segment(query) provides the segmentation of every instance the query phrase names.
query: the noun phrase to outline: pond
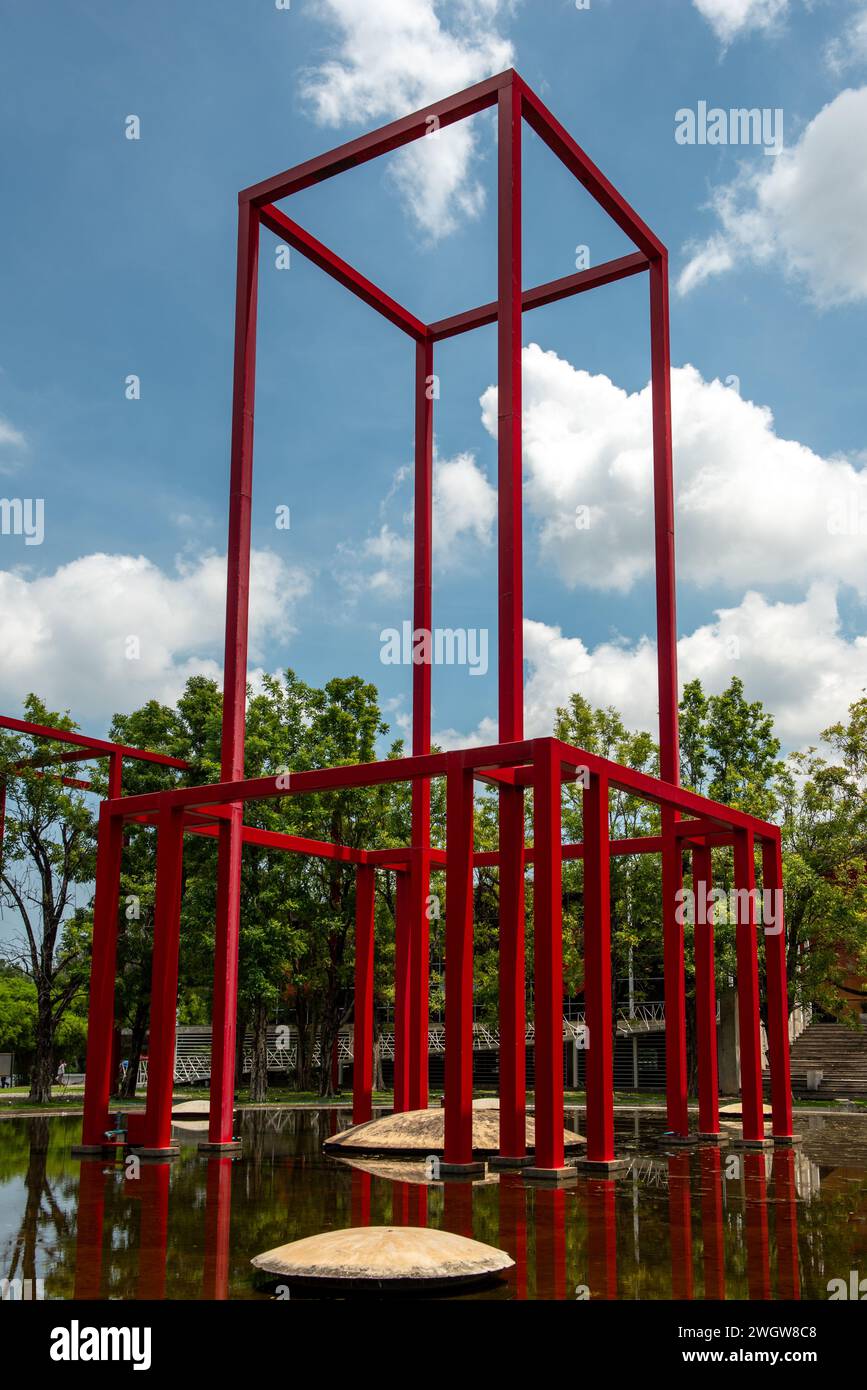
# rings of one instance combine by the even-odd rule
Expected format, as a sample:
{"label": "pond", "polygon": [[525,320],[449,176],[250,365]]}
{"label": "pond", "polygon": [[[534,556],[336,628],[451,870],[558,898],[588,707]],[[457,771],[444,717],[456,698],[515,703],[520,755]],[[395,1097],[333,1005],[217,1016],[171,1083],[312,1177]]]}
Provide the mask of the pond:
{"label": "pond", "polygon": [[[508,1278],[461,1296],[479,1299],[828,1299],[829,1281],[867,1272],[867,1116],[798,1115],[801,1142],[796,1148],[743,1154],[732,1147],[666,1151],[663,1116],[635,1110],[616,1114],[616,1148],[630,1166],[614,1178],[585,1178],[559,1190],[527,1185],[516,1174],[492,1174],[479,1182],[424,1182],[424,1165],[358,1160],[353,1164],[323,1155],[322,1142],[351,1123],[348,1111],[274,1109],[240,1111],[238,1122],[244,1152],[233,1159],[199,1155],[200,1121],[175,1127],[182,1154],[171,1163],[142,1164],[138,1178],[128,1178],[120,1162],[72,1159],[70,1147],[80,1136],[79,1117],[6,1118],[0,1124],[0,1278],[31,1281],[44,1299],[273,1299],[275,1287],[250,1267],[252,1256],[297,1238],[349,1225],[423,1225],[447,1229],[508,1250],[516,1262]],[[581,1117],[573,1112],[568,1123],[577,1129]]]}

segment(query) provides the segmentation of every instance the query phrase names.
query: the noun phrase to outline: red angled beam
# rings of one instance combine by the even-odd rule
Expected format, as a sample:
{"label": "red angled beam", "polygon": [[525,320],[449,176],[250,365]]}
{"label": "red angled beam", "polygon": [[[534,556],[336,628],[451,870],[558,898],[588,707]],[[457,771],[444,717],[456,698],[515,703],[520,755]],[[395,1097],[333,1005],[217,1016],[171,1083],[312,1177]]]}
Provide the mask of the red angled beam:
{"label": "red angled beam", "polygon": [[184,760],[146,750],[83,735],[77,732],[59,729],[0,715],[0,728],[5,728],[11,731],[75,745],[80,749],[103,755],[119,754],[124,758],[150,762],[161,765],[185,769],[189,766]]}
{"label": "red angled beam", "polygon": [[442,128],[480,112],[495,103],[499,88],[512,82],[516,76],[513,70],[508,70],[454,95],[439,101],[304,162],[286,171],[247,188],[239,195],[242,201],[249,201],[258,206],[277,201],[412,142],[438,128]]}
{"label": "red angled beam", "polygon": [[514,77],[521,94],[524,119],[573,174],[621,229],[648,256],[657,256],[665,252],[662,243],[538,97],[515,72]]}
{"label": "red angled beam", "polygon": [[[522,310],[526,311],[547,305],[588,290],[629,277],[648,269],[649,259],[641,252],[635,252],[523,291],[521,298]],[[498,321],[498,300],[428,324],[428,333],[434,343]]]}
{"label": "red angled beam", "polygon": [[416,340],[425,340],[426,326],[395,300],[298,224],[270,204],[259,209],[261,223],[335,280]]}

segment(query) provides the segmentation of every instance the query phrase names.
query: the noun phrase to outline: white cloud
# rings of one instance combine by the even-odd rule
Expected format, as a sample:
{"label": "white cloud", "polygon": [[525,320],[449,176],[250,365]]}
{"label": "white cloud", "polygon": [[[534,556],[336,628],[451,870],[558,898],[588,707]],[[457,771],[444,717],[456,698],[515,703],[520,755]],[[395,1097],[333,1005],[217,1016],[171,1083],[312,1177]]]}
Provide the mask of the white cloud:
{"label": "white cloud", "polygon": [[[718,692],[737,674],[742,677],[750,699],[761,699],[775,716],[777,733],[786,749],[816,742],[820,731],[843,716],[849,704],[867,687],[867,637],[848,639],[841,632],[834,585],[816,583],[801,603],[772,603],[756,592],[748,592],[736,607],[717,610],[715,619],[680,639],[678,649],[680,685],[699,677],[706,691]],[[566,705],[571,694],[579,690],[594,706],[615,706],[631,728],[657,731],[657,674],[655,641],[644,635],[635,642],[604,642],[591,649],[578,637],[565,636],[560,628],[528,619],[524,622],[524,649],[529,671],[525,692],[525,728],[528,737],[550,735],[556,707]],[[435,741],[448,747],[497,742],[496,722],[487,717],[468,735],[452,729],[435,734]]]}
{"label": "white cloud", "polygon": [[796,144],[714,192],[712,203],[720,227],[705,243],[687,246],[690,257],[676,282],[679,293],[685,294],[712,276],[731,270],[737,264],[777,265],[784,273],[803,283],[809,298],[821,308],[867,299],[867,243],[862,232],[867,220],[867,179],[863,155],[867,133],[867,87],[844,90],[812,119]]}
{"label": "white cloud", "polygon": [[[332,126],[387,120],[424,106],[511,66],[513,58],[512,44],[497,31],[497,18],[512,6],[506,0],[321,0],[319,11],[338,31],[336,53],[304,76],[300,89],[319,123]],[[477,141],[470,122],[461,122],[418,141],[395,155],[392,167],[394,180],[412,217],[432,240],[453,231],[463,219],[477,217],[484,203],[484,190],[470,172]]]}
{"label": "white cloud", "polygon": [[[867,595],[867,577],[863,557],[867,520],[867,473],[846,459],[823,457],[798,442],[777,436],[771,411],[742,398],[734,387],[704,380],[695,368],[687,366],[672,371],[673,436],[676,495],[676,551],[679,578],[700,586],[717,585],[728,591],[754,585],[806,584],[815,579],[842,580]],[[524,444],[526,505],[539,523],[541,552],[567,585],[626,592],[653,575],[651,418],[650,387],[628,394],[604,375],[590,375],[533,343],[524,349]],[[492,385],[481,398],[483,425],[496,436],[498,391]],[[585,518],[576,508],[587,508],[588,528],[575,526]]]}
{"label": "white cloud", "polygon": [[775,27],[788,11],[789,0],[693,0],[693,5],[708,22],[719,39],[726,45],[741,33],[758,30],[767,31]]}
{"label": "white cloud", "polygon": [[[0,415],[0,475],[12,472],[17,465],[16,453],[26,447],[26,437],[6,418]],[[9,457],[10,452],[14,457]]]}
{"label": "white cloud", "polygon": [[[435,459],[433,486],[433,525],[434,563],[438,570],[454,569],[468,565],[473,547],[490,547],[497,508],[496,492],[480,469],[471,453],[462,453],[449,460]],[[413,514],[411,508],[402,516],[402,529],[396,530],[386,521],[358,547],[348,543],[339,547],[342,566],[339,576],[346,589],[357,599],[370,592],[387,599],[405,598],[409,603],[412,585],[413,539]],[[384,501],[389,502],[401,487],[412,480],[411,469],[400,469]]]}
{"label": "white cloud", "polygon": [[837,74],[867,61],[867,7],[862,6],[849,19],[840,34],[829,41],[825,49],[825,60],[831,71]]}
{"label": "white cloud", "polygon": [[[167,574],[145,557],[96,553],[79,558],[47,575],[31,578],[23,572],[0,571],[0,646],[5,654],[0,673],[0,706],[11,711],[31,689],[56,708],[69,708],[84,728],[106,720],[115,710],[129,710],[151,698],[173,703],[189,675],[203,673],[220,679],[225,615],[226,556],[209,555],[177,565],[175,574]],[[309,588],[307,577],[268,551],[253,551],[251,569],[250,657],[259,662],[265,637],[287,638],[292,632],[292,607]],[[138,638],[140,656],[128,659],[128,638]]]}

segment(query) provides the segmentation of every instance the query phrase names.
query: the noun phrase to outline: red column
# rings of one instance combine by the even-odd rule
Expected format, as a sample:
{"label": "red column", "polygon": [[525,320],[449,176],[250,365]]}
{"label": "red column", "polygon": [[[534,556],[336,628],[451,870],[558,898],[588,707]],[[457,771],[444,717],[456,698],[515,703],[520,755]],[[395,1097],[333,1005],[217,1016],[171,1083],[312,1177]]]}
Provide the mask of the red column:
{"label": "red column", "polygon": [[499,797],[499,1016],[500,1038],[500,1157],[508,1159],[524,1159],[526,1155],[526,1049],[525,958],[525,855],[524,794],[523,789],[501,786]]}
{"label": "red column", "polygon": [[371,1174],[353,1167],[351,1171],[351,1223],[353,1227],[369,1226],[371,1222],[371,1197],[372,1179]]}
{"label": "red column", "polygon": [[534,743],[534,910],[535,1002],[535,1170],[559,1171],[564,1168],[562,898],[561,781],[561,767],[556,743],[549,738]]}
{"label": "red column", "polygon": [[175,1052],[183,840],[183,811],[168,809],[159,812],[154,920],[148,1077],[145,1122],[140,1148],[168,1151],[171,1147],[171,1118]]}
{"label": "red column", "polygon": [[500,1176],[497,1188],[500,1245],[515,1261],[514,1267],[506,1276],[513,1288],[516,1300],[527,1300],[527,1188],[518,1174],[504,1173]]}
{"label": "red column", "polygon": [[613,1034],[610,923],[609,787],[607,777],[593,775],[583,793],[584,881],[584,948],[587,1039],[586,1072],[587,1107],[586,1112],[587,1145],[586,1162],[607,1164],[614,1160],[613,1068]]}
{"label": "red column", "polygon": [[[250,554],[250,537],[259,225],[257,210],[244,200],[239,207],[233,399],[222,739],[221,780],[230,781],[243,777],[244,763]],[[232,806],[229,819],[221,823],[219,837],[212,1032],[212,1064],[209,1144],[232,1143],[238,963],[243,806]]]}
{"label": "red column", "polygon": [[710,847],[695,847],[692,852],[693,888],[695,907],[694,942],[695,974],[695,997],[698,1063],[699,1112],[699,1133],[705,1136],[720,1134],[718,1094],[718,1076],[713,908],[709,900],[712,884],[712,857]]}
{"label": "red column", "polygon": [[[654,501],[660,775],[663,780],[679,785],[678,695],[671,412],[668,263],[666,252],[651,260],[649,272],[650,309]],[[676,895],[683,884],[680,848],[672,832],[677,813],[663,807],[662,829],[665,845],[662,853],[667,1095],[668,1128],[673,1133],[685,1136],[688,1132],[683,926],[675,921]]]}
{"label": "red column", "polygon": [[165,1296],[170,1164],[143,1164],[139,1177],[128,1181],[125,1187],[139,1199],[139,1264],[136,1298],[143,1301],[161,1301]]}
{"label": "red column", "polygon": [[[412,782],[411,844],[416,851],[409,866],[410,892],[410,1010],[409,1109],[425,1109],[428,1102],[428,1050],[430,962],[428,900],[430,889],[430,779],[417,779]],[[414,576],[413,605],[413,631],[431,633],[432,621],[433,366],[433,343],[427,339],[416,344],[415,415]],[[430,660],[412,666],[412,748],[414,756],[430,753],[432,668]]]}
{"label": "red column", "polygon": [[473,1031],[473,774],[464,770],[460,754],[449,755],[447,779],[447,850],[445,962],[445,1129],[444,1164],[452,1166],[472,1165]]}
{"label": "red column", "polygon": [[748,1143],[761,1143],[764,1138],[756,916],[755,895],[754,837],[751,831],[736,831],[734,838],[734,876],[737,899],[736,948],[743,1140]]}
{"label": "red column", "polygon": [[109,815],[107,802],[100,806],[92,944],[92,950],[82,1142],[86,1146],[101,1146],[105,1141],[105,1131],[108,1127],[108,1108],[112,1082],[111,1071],[121,859],[123,838],[123,826],[120,818]]}
{"label": "red column", "polygon": [[674,833],[674,812],[664,807],[662,811],[662,830],[664,841],[661,858],[662,864],[663,941],[665,1018],[667,1119],[669,1132],[678,1136],[687,1136],[689,1131],[687,1085],[684,926],[678,919],[678,907],[681,901],[683,882],[681,845]]}
{"label": "red column", "polygon": [[773,920],[764,922],[765,962],[768,1023],[767,1027],[773,1121],[772,1128],[775,1139],[791,1138],[793,1125],[790,1069],[789,1014],[785,924],[784,920],[781,846],[779,840],[763,840],[762,845],[762,873],[765,901],[769,902]]}
{"label": "red column", "polygon": [[[522,136],[521,93],[516,85],[502,87],[498,101],[498,682],[499,735],[502,742],[523,738],[522,424],[522,238],[521,234]],[[523,793],[503,787],[500,797],[499,829],[500,861],[499,1023],[500,1027],[500,1154],[508,1159],[525,1157],[526,1088],[525,1075],[524,850]]]}
{"label": "red column", "polygon": [[353,1124],[364,1123],[372,1118],[373,1056],[373,1019],[375,872],[373,866],[363,865],[356,869],[355,968],[353,1057]]}
{"label": "red column", "polygon": [[410,899],[408,874],[402,870],[396,874],[395,895],[395,966],[394,1001],[394,1112],[401,1113],[411,1108],[409,1102],[410,1019],[409,1005],[410,999],[409,973],[410,969]]}

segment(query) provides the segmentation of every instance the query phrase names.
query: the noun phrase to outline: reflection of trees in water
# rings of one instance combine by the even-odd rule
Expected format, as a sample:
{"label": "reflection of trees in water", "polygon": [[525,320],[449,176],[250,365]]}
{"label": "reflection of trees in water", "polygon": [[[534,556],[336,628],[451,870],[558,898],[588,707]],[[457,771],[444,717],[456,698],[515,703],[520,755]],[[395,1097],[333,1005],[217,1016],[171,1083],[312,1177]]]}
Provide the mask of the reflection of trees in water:
{"label": "reflection of trees in water", "polygon": [[[49,1116],[38,1116],[23,1121],[27,1157],[23,1175],[25,1201],[17,1229],[4,1246],[2,1257],[3,1278],[36,1281],[60,1257],[70,1235],[70,1218],[58,1195],[48,1173],[48,1162],[50,1147]],[[57,1186],[64,1187],[62,1180],[57,1180]]]}

